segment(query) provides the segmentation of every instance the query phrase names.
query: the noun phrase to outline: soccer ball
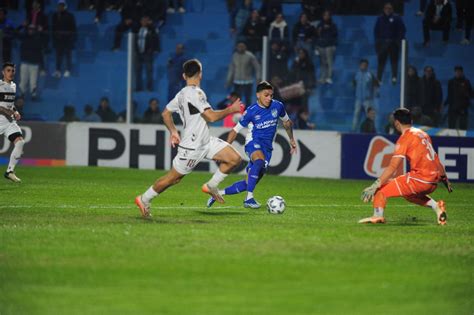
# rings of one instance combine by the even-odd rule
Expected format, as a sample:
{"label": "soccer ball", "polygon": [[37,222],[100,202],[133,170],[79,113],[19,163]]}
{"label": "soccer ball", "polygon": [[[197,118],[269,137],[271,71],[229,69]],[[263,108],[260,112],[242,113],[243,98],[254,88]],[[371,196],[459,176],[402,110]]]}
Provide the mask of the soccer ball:
{"label": "soccer ball", "polygon": [[285,210],[286,204],[284,199],[280,196],[274,196],[270,198],[269,198],[267,202],[267,209],[269,213],[274,214],[282,214]]}

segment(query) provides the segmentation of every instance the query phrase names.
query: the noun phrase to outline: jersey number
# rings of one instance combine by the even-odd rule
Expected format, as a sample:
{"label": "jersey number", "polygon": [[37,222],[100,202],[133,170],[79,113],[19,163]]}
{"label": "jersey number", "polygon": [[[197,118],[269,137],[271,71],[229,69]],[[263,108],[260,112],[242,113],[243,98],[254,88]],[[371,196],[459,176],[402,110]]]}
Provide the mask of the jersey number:
{"label": "jersey number", "polygon": [[424,138],[421,142],[426,148],[428,152],[426,155],[427,159],[431,161],[434,161],[435,157],[435,151],[431,143],[425,139]]}

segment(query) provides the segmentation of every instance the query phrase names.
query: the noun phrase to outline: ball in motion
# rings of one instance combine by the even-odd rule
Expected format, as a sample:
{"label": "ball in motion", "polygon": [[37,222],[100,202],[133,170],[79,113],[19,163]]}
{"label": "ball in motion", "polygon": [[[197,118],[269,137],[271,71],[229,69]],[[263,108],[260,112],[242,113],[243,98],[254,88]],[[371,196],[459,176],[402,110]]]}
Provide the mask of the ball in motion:
{"label": "ball in motion", "polygon": [[270,198],[269,198],[267,202],[267,209],[269,213],[274,214],[281,214],[285,211],[286,205],[286,203],[284,199],[280,196],[274,196]]}

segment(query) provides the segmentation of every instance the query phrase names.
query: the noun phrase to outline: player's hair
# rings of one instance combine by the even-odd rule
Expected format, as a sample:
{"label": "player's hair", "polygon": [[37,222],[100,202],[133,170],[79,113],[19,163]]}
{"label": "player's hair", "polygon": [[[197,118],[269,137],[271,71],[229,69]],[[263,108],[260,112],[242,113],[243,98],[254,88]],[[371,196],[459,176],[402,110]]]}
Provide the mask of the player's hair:
{"label": "player's hair", "polygon": [[393,112],[394,120],[399,122],[404,125],[411,125],[412,123],[412,116],[410,110],[409,110],[405,108],[401,108],[397,109]]}
{"label": "player's hair", "polygon": [[197,59],[190,59],[183,64],[183,71],[184,75],[188,78],[194,77],[194,76],[202,71],[202,66],[201,62]]}
{"label": "player's hair", "polygon": [[7,67],[13,67],[14,69],[15,65],[15,64],[11,62],[4,62],[3,65],[2,71],[3,70]]}
{"label": "player's hair", "polygon": [[261,81],[257,86],[256,92],[258,93],[264,90],[269,90],[267,89],[273,90],[273,86],[267,81]]}

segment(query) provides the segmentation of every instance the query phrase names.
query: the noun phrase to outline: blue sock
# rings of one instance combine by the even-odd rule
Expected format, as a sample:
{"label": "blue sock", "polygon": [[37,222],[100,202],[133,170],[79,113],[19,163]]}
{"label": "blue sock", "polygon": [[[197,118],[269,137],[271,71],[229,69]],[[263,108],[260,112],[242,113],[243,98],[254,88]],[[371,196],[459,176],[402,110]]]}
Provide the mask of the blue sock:
{"label": "blue sock", "polygon": [[225,195],[230,195],[237,194],[239,193],[247,190],[247,184],[245,180],[243,180],[241,181],[235,182],[235,183],[225,189]]}
{"label": "blue sock", "polygon": [[249,171],[248,176],[248,184],[247,191],[253,193],[254,190],[258,181],[259,181],[261,172],[265,165],[265,164],[264,160],[259,159],[255,161],[254,161],[252,166]]}

